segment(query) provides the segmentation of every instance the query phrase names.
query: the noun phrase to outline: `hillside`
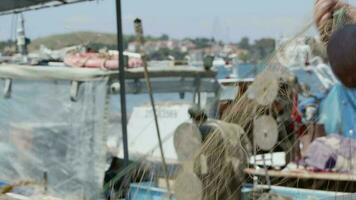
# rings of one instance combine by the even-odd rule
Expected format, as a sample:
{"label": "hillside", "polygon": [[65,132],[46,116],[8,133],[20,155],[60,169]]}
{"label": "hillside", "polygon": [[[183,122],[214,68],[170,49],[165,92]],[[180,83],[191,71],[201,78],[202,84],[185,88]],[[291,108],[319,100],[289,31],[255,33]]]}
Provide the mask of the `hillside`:
{"label": "hillside", "polygon": [[29,46],[29,51],[37,49],[41,46],[39,45],[44,45],[52,49],[58,49],[70,46],[75,45],[83,44],[91,46],[101,46],[116,47],[116,35],[114,34],[109,33],[87,32],[74,32],[72,33],[60,34],[43,37],[35,39],[34,38]]}

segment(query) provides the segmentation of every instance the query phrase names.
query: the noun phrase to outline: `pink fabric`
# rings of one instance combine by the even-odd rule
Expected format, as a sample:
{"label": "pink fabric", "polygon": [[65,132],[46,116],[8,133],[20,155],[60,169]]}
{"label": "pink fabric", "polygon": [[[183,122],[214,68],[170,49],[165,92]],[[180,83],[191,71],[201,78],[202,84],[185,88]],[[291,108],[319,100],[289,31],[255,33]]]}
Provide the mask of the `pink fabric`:
{"label": "pink fabric", "polygon": [[[103,68],[111,70],[114,70],[118,68],[118,62],[119,60],[117,55],[108,55],[108,56],[97,53],[78,53],[74,54],[70,54],[66,56],[65,55],[64,62],[65,64],[72,67],[89,68]],[[128,66],[129,68],[142,67],[143,63],[141,59],[139,58],[130,58],[129,56]]]}

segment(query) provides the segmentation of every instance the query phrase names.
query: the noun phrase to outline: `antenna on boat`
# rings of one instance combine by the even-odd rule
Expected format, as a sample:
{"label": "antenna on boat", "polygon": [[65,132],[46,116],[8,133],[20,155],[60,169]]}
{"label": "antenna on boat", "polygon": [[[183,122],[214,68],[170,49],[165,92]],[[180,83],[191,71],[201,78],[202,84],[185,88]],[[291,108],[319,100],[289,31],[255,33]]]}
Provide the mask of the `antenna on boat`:
{"label": "antenna on boat", "polygon": [[25,22],[24,17],[22,13],[19,14],[19,15],[17,27],[17,40],[18,52],[22,55],[24,56],[27,55],[27,43],[25,33]]}
{"label": "antenna on boat", "polygon": [[28,59],[27,54],[28,54],[27,45],[29,44],[29,40],[30,39],[26,38],[25,31],[25,21],[24,17],[22,13],[20,13],[18,14],[17,31],[17,38],[16,36],[17,44],[17,51],[21,56],[22,61],[23,63],[27,63],[28,61]]}

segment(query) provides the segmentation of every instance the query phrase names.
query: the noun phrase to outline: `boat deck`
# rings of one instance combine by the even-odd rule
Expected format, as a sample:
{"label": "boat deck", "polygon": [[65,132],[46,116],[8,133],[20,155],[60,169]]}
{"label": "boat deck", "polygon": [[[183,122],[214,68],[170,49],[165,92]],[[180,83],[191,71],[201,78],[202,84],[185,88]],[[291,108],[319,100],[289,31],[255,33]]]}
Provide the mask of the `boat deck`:
{"label": "boat deck", "polygon": [[[207,70],[198,67],[182,66],[177,66],[173,67],[148,67],[152,88],[155,93],[171,93],[200,92],[217,93],[220,88],[220,85],[216,78],[216,71]],[[98,68],[81,68],[61,67],[39,66],[3,64],[0,67],[0,79],[7,79],[13,81],[21,80],[40,81],[44,80],[47,81],[59,80],[66,81],[73,81],[82,82],[109,79],[113,82],[117,81],[118,77],[118,70],[106,70]],[[131,68],[125,70],[126,82],[126,93],[131,94],[145,93],[148,92],[144,76],[144,68]]]}
{"label": "boat deck", "polygon": [[[330,180],[337,181],[356,181],[356,176],[351,174],[341,173],[318,172],[312,172],[304,170],[289,171],[285,171],[269,170],[268,173],[269,176],[272,177],[295,178],[304,179]],[[258,170],[249,168],[244,170],[246,174],[260,176],[265,176],[265,171],[263,170]]]}
{"label": "boat deck", "polygon": [[[82,68],[64,67],[42,66],[21,65],[9,64],[0,64],[0,78],[22,79],[29,80],[72,80],[83,81],[90,80],[103,77],[107,77],[118,78],[118,70],[108,70],[97,68]],[[168,78],[172,77],[191,78],[216,78],[217,71],[205,70],[203,68],[187,66],[177,66],[173,67],[148,67],[149,74],[151,78]],[[125,70],[126,74],[126,79],[144,79],[144,70],[141,66],[140,68],[130,68]]]}
{"label": "boat deck", "polygon": [[[349,192],[356,193],[356,176],[351,174],[341,173],[317,172],[313,172],[305,170],[283,171],[272,170],[268,170],[268,175],[270,176],[272,185],[277,185],[291,187],[302,188],[323,190],[343,192]],[[247,175],[260,177],[260,180],[264,181],[265,173],[263,169],[258,170],[250,168],[243,170]]]}

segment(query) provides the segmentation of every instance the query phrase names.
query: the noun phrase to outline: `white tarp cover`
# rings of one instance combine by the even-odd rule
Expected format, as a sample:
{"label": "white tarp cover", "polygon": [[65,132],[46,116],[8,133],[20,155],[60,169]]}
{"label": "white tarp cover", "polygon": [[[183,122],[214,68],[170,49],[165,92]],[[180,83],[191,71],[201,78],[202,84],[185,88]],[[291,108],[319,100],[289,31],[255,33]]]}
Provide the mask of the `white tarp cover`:
{"label": "white tarp cover", "polygon": [[[147,105],[143,106],[139,106],[134,108],[128,124],[128,128],[129,136],[128,135],[129,153],[132,159],[140,159],[144,158],[153,161],[160,161],[161,159],[158,143],[157,133],[154,121],[152,108]],[[159,126],[162,139],[164,143],[163,146],[165,156],[168,162],[173,163],[177,162],[177,157],[173,142],[173,137],[175,129],[181,124],[189,119],[188,110],[192,105],[189,103],[164,103],[156,105],[157,114],[159,122]],[[119,156],[123,157],[122,151]]]}
{"label": "white tarp cover", "polygon": [[[80,87],[78,101],[73,103],[70,99],[70,81],[47,80],[39,81],[13,80],[11,98],[0,97],[0,181],[15,184],[21,181],[32,181],[38,183],[43,183],[44,172],[48,173],[48,189],[50,195],[66,199],[97,199],[102,187],[103,176],[105,171],[105,138],[106,132],[105,111],[107,79],[103,79],[83,83]],[[4,88],[4,80],[0,80],[0,88]]]}
{"label": "white tarp cover", "polygon": [[0,78],[4,79],[23,80],[69,80],[82,81],[86,81],[105,78],[116,73],[115,71],[111,71],[99,69],[85,68],[80,68],[58,67],[46,67],[44,66],[40,67],[36,66],[16,65],[6,64],[4,65],[0,65]]}

